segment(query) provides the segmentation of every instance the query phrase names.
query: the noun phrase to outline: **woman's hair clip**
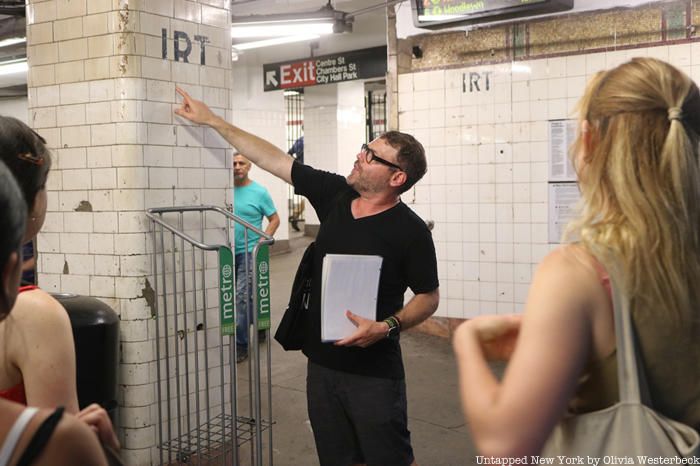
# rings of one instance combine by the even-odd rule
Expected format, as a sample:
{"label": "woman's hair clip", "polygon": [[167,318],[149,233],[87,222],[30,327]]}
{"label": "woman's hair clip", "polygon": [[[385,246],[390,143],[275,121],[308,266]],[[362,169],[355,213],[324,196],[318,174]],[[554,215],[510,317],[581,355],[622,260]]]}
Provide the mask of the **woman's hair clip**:
{"label": "woman's hair clip", "polygon": [[681,108],[679,107],[672,107],[668,108],[668,120],[671,121],[675,120],[682,121],[683,119],[683,113]]}
{"label": "woman's hair clip", "polygon": [[44,158],[40,156],[35,155],[30,152],[26,152],[28,153],[22,153],[17,155],[18,158],[22,160],[33,164],[38,166],[42,166],[44,163]]}

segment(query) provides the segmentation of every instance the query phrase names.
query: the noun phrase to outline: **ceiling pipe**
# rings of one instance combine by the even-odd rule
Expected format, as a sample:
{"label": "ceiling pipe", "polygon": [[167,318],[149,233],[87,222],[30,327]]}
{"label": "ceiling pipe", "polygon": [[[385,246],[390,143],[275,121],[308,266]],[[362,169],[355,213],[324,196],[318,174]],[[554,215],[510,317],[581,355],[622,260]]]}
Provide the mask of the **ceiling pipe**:
{"label": "ceiling pipe", "polygon": [[407,0],[389,0],[382,3],[374,5],[354,11],[348,13],[347,16],[349,18],[353,18],[357,16],[379,9],[388,7],[397,4],[405,2]]}

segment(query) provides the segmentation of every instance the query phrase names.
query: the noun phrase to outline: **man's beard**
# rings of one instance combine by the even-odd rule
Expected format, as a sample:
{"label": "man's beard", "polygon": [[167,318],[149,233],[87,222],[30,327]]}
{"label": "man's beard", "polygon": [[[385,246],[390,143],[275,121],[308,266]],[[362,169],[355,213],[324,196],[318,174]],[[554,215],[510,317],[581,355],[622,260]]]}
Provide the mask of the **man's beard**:
{"label": "man's beard", "polygon": [[358,192],[365,192],[370,193],[379,192],[383,190],[385,186],[378,183],[373,183],[365,179],[361,176],[359,172],[357,172],[353,178],[352,174],[345,178],[348,185]]}

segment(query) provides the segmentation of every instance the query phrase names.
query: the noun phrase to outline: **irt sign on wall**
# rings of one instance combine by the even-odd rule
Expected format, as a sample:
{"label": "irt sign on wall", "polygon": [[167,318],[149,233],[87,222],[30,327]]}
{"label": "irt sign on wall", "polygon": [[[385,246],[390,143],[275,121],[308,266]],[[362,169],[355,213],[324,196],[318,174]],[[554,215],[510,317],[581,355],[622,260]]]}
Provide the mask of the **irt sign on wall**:
{"label": "irt sign on wall", "polygon": [[[190,62],[189,58],[192,51],[192,41],[186,32],[175,30],[173,38],[174,56],[174,61],[182,61],[186,63]],[[195,35],[194,40],[200,43],[200,58],[199,56],[200,65],[206,65],[206,49],[205,44],[209,42],[209,38],[207,36]],[[168,40],[167,34],[168,32],[166,28],[162,28],[161,32],[162,46],[162,58],[167,60],[167,38]],[[184,48],[179,47],[184,46]]]}
{"label": "irt sign on wall", "polygon": [[273,91],[283,89],[304,87],[385,76],[387,67],[386,48],[382,46],[316,57],[263,65],[264,81],[264,91]]}

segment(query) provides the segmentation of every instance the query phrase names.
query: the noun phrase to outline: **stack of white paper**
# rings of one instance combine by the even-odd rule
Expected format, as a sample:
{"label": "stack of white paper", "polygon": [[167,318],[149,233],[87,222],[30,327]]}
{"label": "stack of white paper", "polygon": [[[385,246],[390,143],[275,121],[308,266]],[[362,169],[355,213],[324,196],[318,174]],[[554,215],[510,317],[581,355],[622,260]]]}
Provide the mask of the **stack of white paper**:
{"label": "stack of white paper", "polygon": [[382,261],[382,256],[361,255],[327,254],[324,258],[322,272],[321,319],[321,339],[325,342],[335,341],[345,338],[356,331],[356,326],[345,316],[345,311],[349,310],[355,314],[371,320],[376,320],[377,297]]}

